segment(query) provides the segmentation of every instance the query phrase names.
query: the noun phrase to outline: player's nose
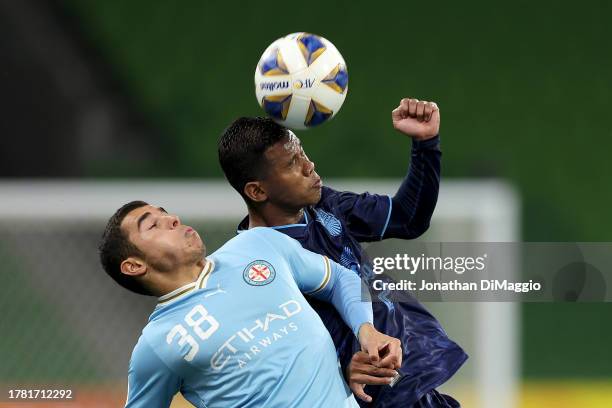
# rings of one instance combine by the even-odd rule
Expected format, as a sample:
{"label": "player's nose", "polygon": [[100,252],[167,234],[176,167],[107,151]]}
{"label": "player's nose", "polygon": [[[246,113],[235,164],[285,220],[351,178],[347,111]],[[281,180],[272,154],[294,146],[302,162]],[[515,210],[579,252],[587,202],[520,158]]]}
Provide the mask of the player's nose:
{"label": "player's nose", "polygon": [[181,225],[181,222],[179,217],[175,215],[168,215],[168,218],[167,216],[169,227],[172,229],[174,229]]}
{"label": "player's nose", "polygon": [[314,171],[315,170],[315,166],[314,162],[310,160],[306,157],[306,163],[305,161],[304,171],[306,176],[310,176]]}

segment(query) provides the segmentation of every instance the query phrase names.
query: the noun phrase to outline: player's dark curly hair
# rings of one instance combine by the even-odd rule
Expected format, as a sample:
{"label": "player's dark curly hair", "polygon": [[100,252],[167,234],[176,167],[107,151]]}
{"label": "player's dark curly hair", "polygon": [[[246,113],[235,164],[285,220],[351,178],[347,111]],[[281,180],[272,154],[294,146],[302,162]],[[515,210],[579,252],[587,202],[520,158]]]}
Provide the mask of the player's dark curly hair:
{"label": "player's dark curly hair", "polygon": [[264,159],[264,154],[267,149],[289,134],[286,128],[278,124],[269,118],[255,117],[240,117],[227,127],[222,134],[218,144],[218,153],[219,161],[225,175],[232,187],[238,191],[249,205],[250,200],[244,193],[244,188],[247,182],[258,180],[264,177],[267,163]]}
{"label": "player's dark curly hair", "polygon": [[120,285],[133,292],[144,295],[154,295],[139,280],[133,277],[122,273],[120,267],[121,263],[130,256],[144,257],[144,254],[129,240],[127,236],[121,228],[121,224],[127,214],[136,209],[149,204],[143,201],[132,201],[120,207],[109,220],[107,224],[98,248],[101,263],[106,273],[116,281]]}

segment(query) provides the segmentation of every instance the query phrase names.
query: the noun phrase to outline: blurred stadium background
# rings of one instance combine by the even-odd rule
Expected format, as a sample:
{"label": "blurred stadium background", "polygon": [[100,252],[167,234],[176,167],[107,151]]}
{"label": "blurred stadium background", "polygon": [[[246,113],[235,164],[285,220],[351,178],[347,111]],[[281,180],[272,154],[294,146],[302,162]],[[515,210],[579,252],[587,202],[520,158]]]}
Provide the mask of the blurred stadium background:
{"label": "blurred stadium background", "polygon": [[[134,2],[1,0],[0,5],[0,100],[2,116],[0,123],[0,197],[5,203],[22,192],[30,207],[48,214],[46,179],[77,181],[85,193],[102,181],[141,180],[139,184],[217,179],[222,177],[216,158],[216,141],[221,130],[238,115],[260,115],[253,93],[252,74],[261,52],[273,40],[286,33],[303,30],[320,34],[334,42],[347,61],[350,79],[349,95],[338,117],[319,129],[301,133],[303,144],[324,178],[398,179],[406,172],[410,142],[391,131],[389,114],[401,98],[408,95],[437,102],[442,109],[443,179],[504,180],[520,198],[518,238],[527,241],[609,241],[608,211],[612,203],[611,174],[612,129],[608,120],[612,85],[612,54],[605,51],[612,36],[612,4],[605,1],[538,3],[519,1],[494,3],[481,1],[427,3],[346,1],[275,5],[197,2]],[[0,220],[1,288],[0,384],[78,384],[88,407],[118,406],[123,402],[127,360],[133,344],[152,304],[111,285],[98,267],[95,248],[102,220],[87,217],[88,209],[65,204],[77,214],[73,219],[12,217],[10,207]],[[517,304],[517,407],[609,407],[612,402],[612,329],[610,304],[554,304]],[[211,250],[231,235],[236,219],[204,223]],[[461,315],[461,322],[448,315],[449,332],[472,323],[476,315]],[[434,227],[423,240],[454,239]],[[462,371],[476,370],[469,363]]]}

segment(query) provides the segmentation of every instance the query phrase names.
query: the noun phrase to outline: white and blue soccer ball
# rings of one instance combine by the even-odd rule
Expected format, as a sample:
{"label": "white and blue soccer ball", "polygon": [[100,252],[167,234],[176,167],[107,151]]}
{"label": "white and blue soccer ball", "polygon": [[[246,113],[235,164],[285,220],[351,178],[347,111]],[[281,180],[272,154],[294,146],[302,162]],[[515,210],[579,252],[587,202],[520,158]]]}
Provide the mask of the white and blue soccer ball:
{"label": "white and blue soccer ball", "polygon": [[346,64],[341,54],[331,42],[320,36],[303,32],[288,35],[273,42],[263,53],[255,71],[255,84],[257,101],[266,113],[281,125],[294,129],[304,129],[319,125],[333,118],[341,108],[348,91],[348,74]]}

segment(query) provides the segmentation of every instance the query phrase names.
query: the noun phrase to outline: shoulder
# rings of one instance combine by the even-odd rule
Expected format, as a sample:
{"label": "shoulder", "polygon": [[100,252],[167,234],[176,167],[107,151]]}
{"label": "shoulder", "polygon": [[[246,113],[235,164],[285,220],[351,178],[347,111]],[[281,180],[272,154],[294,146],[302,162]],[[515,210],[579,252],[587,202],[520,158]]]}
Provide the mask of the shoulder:
{"label": "shoulder", "polygon": [[271,251],[287,259],[292,259],[296,253],[304,250],[299,242],[293,238],[272,228],[266,227],[257,227],[248,231],[252,231],[254,237],[262,248],[265,246],[267,250]]}
{"label": "shoulder", "polygon": [[134,350],[145,353],[156,353],[155,351],[161,343],[165,343],[165,339],[168,329],[176,323],[172,309],[180,307],[180,304],[173,303],[159,308],[152,314],[149,321],[142,331]]}
{"label": "shoulder", "polygon": [[153,372],[162,368],[166,368],[165,365],[155,351],[154,346],[149,341],[155,341],[155,336],[151,337],[151,333],[146,333],[144,330],[139,339],[132,352],[130,363],[130,371],[137,371],[141,373]]}
{"label": "shoulder", "polygon": [[326,211],[341,211],[345,210],[347,206],[351,207],[357,203],[364,200],[368,200],[368,198],[375,198],[379,195],[367,193],[369,192],[358,193],[350,191],[340,191],[327,187],[323,187],[320,201],[313,207],[316,209],[322,209]]}
{"label": "shoulder", "polygon": [[264,240],[270,244],[273,245],[280,243],[294,242],[294,240],[286,235],[278,231],[273,228],[265,227],[256,227],[247,231],[252,235],[252,239],[259,240]]}
{"label": "shoulder", "polygon": [[340,194],[340,192],[329,187],[323,186],[321,192],[321,198],[315,206],[317,208],[321,207],[322,208],[328,207],[331,204],[337,199]]}
{"label": "shoulder", "polygon": [[178,347],[168,346],[170,342],[178,342],[185,337],[185,329],[180,327],[179,323],[185,317],[184,308],[180,308],[169,313],[166,317],[150,323],[146,326],[133,350],[130,365],[131,369],[135,370],[141,373],[155,373],[156,371],[172,373],[173,374],[180,371],[180,366],[184,359],[182,349]]}
{"label": "shoulder", "polygon": [[231,250],[240,247],[243,251],[249,248],[252,249],[263,250],[276,249],[280,245],[284,245],[294,240],[280,232],[268,227],[255,227],[250,229],[242,231],[235,237],[226,242],[216,253],[222,253],[227,250]]}
{"label": "shoulder", "polygon": [[256,227],[246,230],[242,231],[235,237],[231,239],[228,243],[235,240],[242,241],[265,239],[277,239],[285,235],[272,228],[268,227]]}
{"label": "shoulder", "polygon": [[132,356],[138,356],[150,354],[152,351],[153,353],[153,348],[149,345],[149,341],[146,339],[147,335],[146,336],[144,329],[143,331],[134,347],[133,351]]}
{"label": "shoulder", "polygon": [[267,234],[263,231],[259,231],[266,228],[260,227],[248,229],[242,230],[238,230],[238,234],[230,239],[221,246],[216,252],[223,252],[229,249],[233,249],[238,246],[251,245],[258,242],[258,240],[261,240],[261,237]]}

